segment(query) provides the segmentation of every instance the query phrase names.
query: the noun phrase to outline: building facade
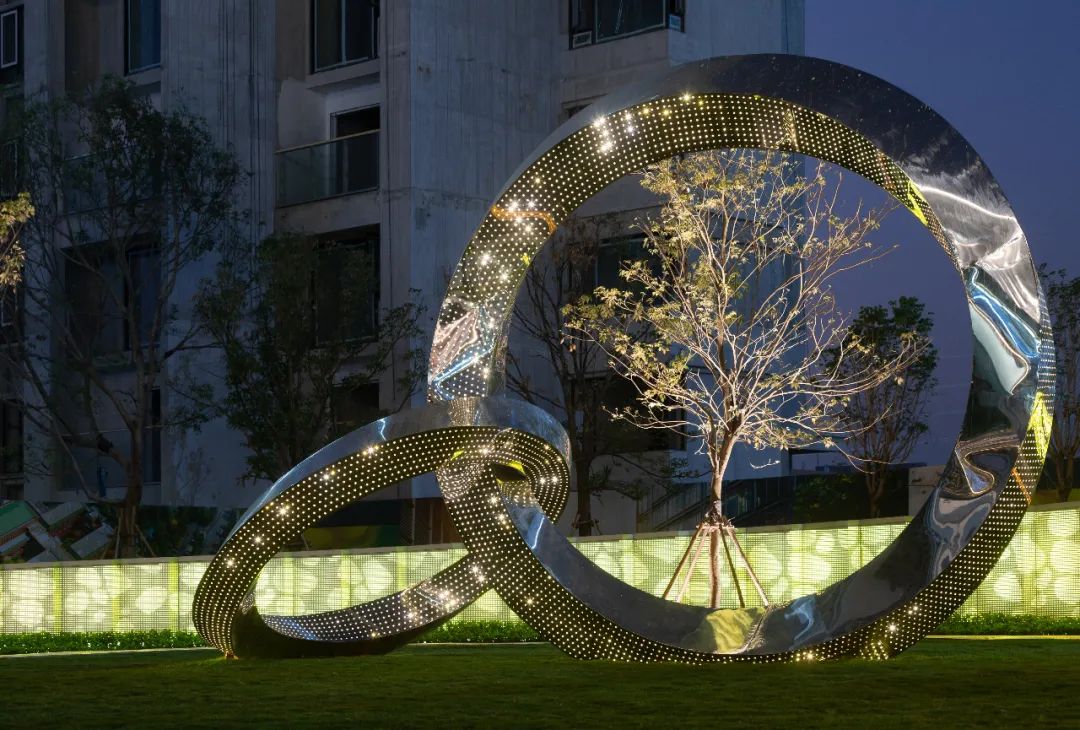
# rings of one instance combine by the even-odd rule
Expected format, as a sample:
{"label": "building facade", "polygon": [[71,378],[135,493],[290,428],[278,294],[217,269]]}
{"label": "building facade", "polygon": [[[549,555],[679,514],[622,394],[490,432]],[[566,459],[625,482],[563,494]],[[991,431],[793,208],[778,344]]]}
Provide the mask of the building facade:
{"label": "building facade", "polygon": [[[719,55],[762,52],[803,53],[803,0],[286,0],[9,0],[0,3],[0,76],[5,110],[28,98],[54,97],[85,88],[106,74],[125,77],[163,109],[182,104],[207,120],[218,142],[231,148],[248,175],[235,203],[250,213],[245,234],[253,245],[272,232],[297,232],[368,247],[376,267],[381,308],[419,299],[426,308],[429,333],[446,285],[462,250],[506,178],[541,140],[571,115],[620,85],[678,64]],[[220,421],[194,432],[157,433],[157,479],[146,484],[145,503],[245,508],[265,486],[243,482],[244,458],[241,438]],[[399,501],[401,528],[411,542],[439,542],[451,535],[438,510],[433,478],[392,489],[384,498]],[[81,494],[58,476],[19,474],[17,468],[6,476],[4,496],[41,502],[78,501]],[[597,504],[603,532],[633,531],[642,505],[602,494]],[[646,204],[625,187],[588,202],[589,214],[624,210]],[[386,408],[397,399],[393,370],[363,392],[364,406]],[[100,471],[101,459],[89,452],[84,460],[107,496],[123,491],[123,474]],[[680,511],[658,497],[649,528],[676,526]],[[192,272],[177,299],[188,300],[212,264]],[[0,157],[0,182],[16,179],[17,160]],[[733,478],[762,475],[738,457],[730,470]],[[169,395],[163,391],[160,408],[169,410]],[[13,427],[4,431],[5,439],[18,440]],[[213,371],[213,354],[202,365]]]}

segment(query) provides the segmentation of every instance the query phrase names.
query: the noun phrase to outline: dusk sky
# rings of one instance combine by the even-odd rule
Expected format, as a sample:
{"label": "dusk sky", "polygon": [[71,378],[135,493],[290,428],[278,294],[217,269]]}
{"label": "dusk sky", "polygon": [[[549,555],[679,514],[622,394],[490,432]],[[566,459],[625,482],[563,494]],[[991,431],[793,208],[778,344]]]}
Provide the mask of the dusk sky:
{"label": "dusk sky", "polygon": [[[1035,0],[1023,3],[994,0],[878,2],[863,0],[806,0],[806,53],[844,63],[875,74],[921,99],[955,126],[985,160],[1009,199],[1028,238],[1036,261],[1067,269],[1071,276],[1080,276],[1080,252],[1076,244],[1076,181],[1080,173],[1080,151],[1073,139],[1080,127],[1080,2],[1065,0]],[[939,396],[933,407],[931,435],[913,458],[932,463],[942,463],[955,441],[970,376],[971,340],[959,279],[932,238],[906,213],[900,210],[880,234],[881,243],[900,243],[899,249],[874,269],[862,271],[841,291],[841,303],[852,309],[863,303],[884,303],[903,294],[919,296],[936,316],[934,339],[941,355]],[[884,197],[869,186],[852,185],[847,193],[878,204]]]}

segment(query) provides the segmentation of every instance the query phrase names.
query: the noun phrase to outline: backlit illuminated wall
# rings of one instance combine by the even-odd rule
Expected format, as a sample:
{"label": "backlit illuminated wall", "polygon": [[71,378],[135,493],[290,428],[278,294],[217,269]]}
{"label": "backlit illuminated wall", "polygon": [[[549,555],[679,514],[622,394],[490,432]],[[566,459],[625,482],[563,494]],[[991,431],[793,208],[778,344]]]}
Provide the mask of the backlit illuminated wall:
{"label": "backlit illuminated wall", "polygon": [[[51,632],[164,629],[192,631],[192,597],[209,559],[163,559],[146,561],[70,563],[41,566],[12,566],[0,571],[0,632],[46,631]],[[284,555],[272,560],[260,577],[257,598],[260,609],[266,613],[301,614],[340,608],[398,591],[442,569],[466,553],[462,548],[444,548]],[[1031,509],[994,570],[958,612],[964,614],[997,612],[1054,616],[1080,616],[1080,507],[1074,505]],[[740,537],[772,601],[780,602],[819,590],[862,566],[891,542],[904,526],[904,521],[879,520],[826,527],[757,528],[740,532]],[[689,540],[689,532],[654,536],[590,539],[575,543],[584,554],[614,576],[659,596]],[[517,619],[491,590],[454,620]],[[706,603],[707,579],[700,568],[688,592],[691,602]],[[723,593],[731,606],[737,605],[731,585]],[[754,596],[743,573],[744,594]]]}

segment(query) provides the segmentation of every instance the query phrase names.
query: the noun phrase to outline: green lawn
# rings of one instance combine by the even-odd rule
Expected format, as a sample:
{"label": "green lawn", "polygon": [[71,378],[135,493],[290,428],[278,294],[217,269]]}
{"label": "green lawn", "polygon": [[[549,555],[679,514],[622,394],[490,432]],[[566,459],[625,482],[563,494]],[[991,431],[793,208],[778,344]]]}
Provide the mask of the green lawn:
{"label": "green lawn", "polygon": [[887,727],[981,725],[988,727],[1080,726],[1080,702],[1077,698],[1080,640],[1054,639],[968,640],[929,639],[893,661],[878,663],[855,661],[820,664],[691,667],[574,661],[547,645],[462,647],[416,646],[385,656],[317,660],[227,661],[211,650],[161,651],[0,658],[0,725],[68,728],[94,726],[190,727],[419,726],[625,726],[802,727],[852,725],[878,730]]}

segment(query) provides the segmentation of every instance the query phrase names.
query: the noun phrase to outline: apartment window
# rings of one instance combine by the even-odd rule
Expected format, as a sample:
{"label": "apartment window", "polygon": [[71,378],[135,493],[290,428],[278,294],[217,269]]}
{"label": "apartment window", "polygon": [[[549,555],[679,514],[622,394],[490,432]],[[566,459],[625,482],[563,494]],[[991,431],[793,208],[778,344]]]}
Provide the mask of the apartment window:
{"label": "apartment window", "polygon": [[22,472],[23,428],[22,412],[17,401],[6,399],[0,403],[0,419],[2,419],[2,427],[0,449],[0,456],[4,475],[18,474]]}
{"label": "apartment window", "polygon": [[146,247],[127,252],[127,267],[130,279],[130,286],[125,283],[124,290],[125,307],[135,315],[135,332],[125,317],[124,349],[130,351],[133,347],[148,344],[151,337],[158,308],[158,300],[160,288],[160,253],[155,247]]}
{"label": "apartment window", "polygon": [[603,240],[598,247],[595,263],[595,286],[599,286],[611,288],[626,288],[627,282],[619,275],[622,268],[631,262],[648,258],[648,252],[645,246],[644,237],[640,235],[633,235]]}
{"label": "apartment window", "polygon": [[18,324],[19,310],[18,312],[19,296],[19,290],[13,286],[7,286],[0,296],[0,329],[6,329],[14,327]]}
{"label": "apartment window", "polygon": [[16,384],[12,372],[5,368],[2,374],[3,379],[0,385],[0,472],[8,476],[23,473],[23,416],[16,390]]}
{"label": "apartment window", "polygon": [[0,69],[5,69],[17,66],[20,60],[20,39],[21,33],[20,12],[17,8],[0,13]]}
{"label": "apartment window", "polygon": [[379,406],[379,383],[347,383],[335,388],[331,398],[331,405],[333,424],[333,437],[339,437],[383,416]]}
{"label": "apartment window", "polygon": [[380,110],[378,105],[366,108],[335,114],[333,118],[334,133],[335,139],[342,139],[337,145],[334,160],[336,180],[335,189],[343,193],[373,189],[378,186],[378,150],[377,133],[380,128]]}
{"label": "apartment window", "polygon": [[161,441],[162,421],[161,392],[156,388],[150,392],[150,407],[142,434],[142,459],[143,481],[147,483],[157,483],[161,482],[162,462],[162,445]]}
{"label": "apartment window", "polygon": [[125,19],[126,35],[126,69],[129,74],[161,65],[161,13],[160,0],[126,0],[126,15]]}
{"label": "apartment window", "polygon": [[[602,417],[608,436],[620,452],[629,454],[661,450],[681,450],[685,448],[684,440],[678,433],[665,429],[646,429],[640,428],[624,420],[613,419],[605,412]],[[603,402],[607,411],[616,412],[629,408],[633,410],[640,408],[639,392],[636,387],[630,380],[620,377],[613,377],[604,392]]]}
{"label": "apartment window", "polygon": [[65,261],[65,281],[66,297],[69,308],[69,325],[72,337],[73,357],[80,360],[91,356],[111,354],[121,351],[123,344],[123,319],[117,298],[123,291],[118,286],[122,278],[114,262],[101,260],[90,251],[80,250],[69,253]]}
{"label": "apartment window", "polygon": [[379,12],[379,0],[312,0],[312,29],[313,71],[319,71],[359,61],[371,59],[377,57],[377,28]]}
{"label": "apartment window", "polygon": [[571,49],[640,33],[667,28],[683,31],[684,0],[569,0]]}
{"label": "apartment window", "polygon": [[339,235],[325,241],[319,255],[314,285],[316,343],[321,345],[340,341],[369,339],[375,336],[378,325],[379,285],[379,226],[370,226],[345,235]]}
{"label": "apartment window", "polygon": [[17,140],[8,140],[0,144],[0,197],[7,198],[16,196],[19,191],[19,145]]}
{"label": "apartment window", "polygon": [[[91,244],[69,253],[65,265],[65,284],[67,301],[70,307],[69,320],[77,357],[112,355],[145,344],[150,334],[157,307],[160,282],[160,259],[156,247],[142,247],[127,251],[124,261],[127,277],[117,261],[115,252]],[[133,313],[138,330],[133,332],[126,315],[129,311]]]}

